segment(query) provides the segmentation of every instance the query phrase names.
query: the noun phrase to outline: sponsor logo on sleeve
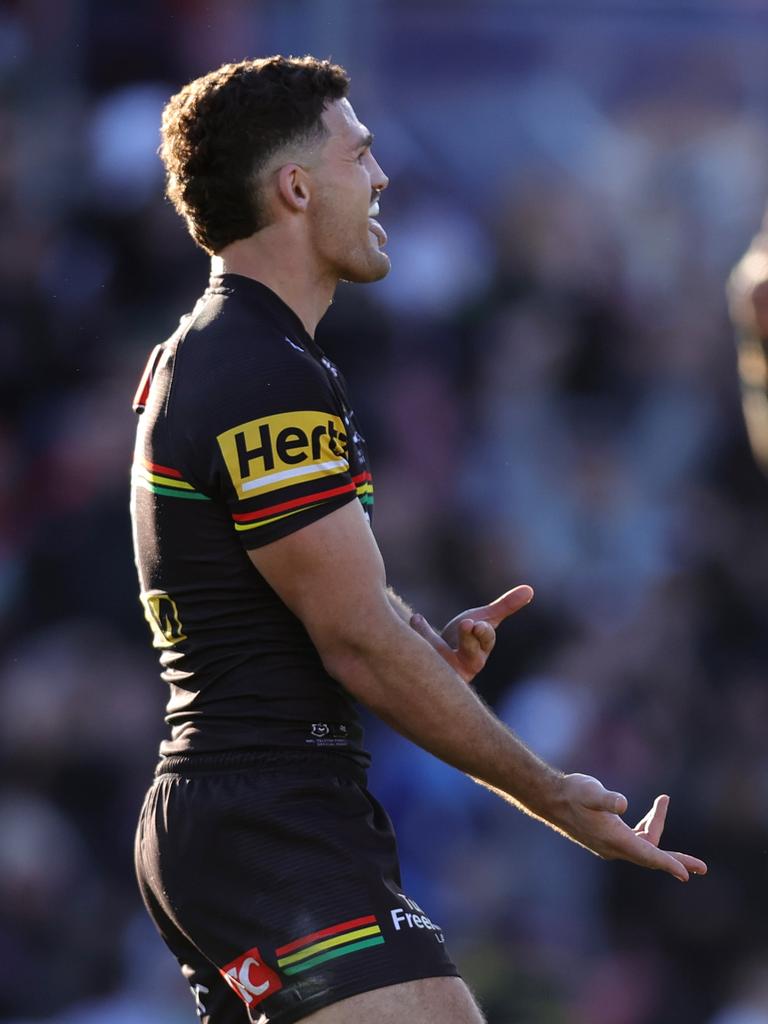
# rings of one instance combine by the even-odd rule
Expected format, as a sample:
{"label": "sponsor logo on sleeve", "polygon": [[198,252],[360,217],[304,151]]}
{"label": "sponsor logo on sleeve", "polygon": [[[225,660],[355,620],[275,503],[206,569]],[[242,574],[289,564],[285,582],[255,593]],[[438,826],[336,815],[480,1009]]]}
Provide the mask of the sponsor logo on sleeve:
{"label": "sponsor logo on sleeve", "polygon": [[348,471],[346,428],[340,417],[318,411],[298,411],[269,416],[241,424],[218,435],[217,439],[228,471],[239,498],[245,499],[259,496],[293,484],[310,481]]}
{"label": "sponsor logo on sleeve", "polygon": [[249,1009],[281,989],[283,985],[278,974],[263,962],[258,948],[254,947],[219,970],[225,981],[243,1001]]}
{"label": "sponsor logo on sleeve", "polygon": [[141,593],[140,598],[144,611],[146,620],[152,632],[154,648],[167,649],[188,638],[183,630],[176,603],[166,592],[156,590]]}

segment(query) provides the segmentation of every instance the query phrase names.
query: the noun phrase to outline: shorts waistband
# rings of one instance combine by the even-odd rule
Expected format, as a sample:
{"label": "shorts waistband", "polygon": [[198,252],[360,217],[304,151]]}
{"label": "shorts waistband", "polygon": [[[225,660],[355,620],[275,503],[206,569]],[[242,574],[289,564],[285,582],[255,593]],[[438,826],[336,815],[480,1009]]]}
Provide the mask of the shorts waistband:
{"label": "shorts waistband", "polygon": [[253,751],[228,751],[208,754],[201,753],[166,756],[160,759],[155,768],[155,777],[167,774],[189,775],[254,770],[305,775],[344,776],[365,786],[368,774],[364,767],[350,758],[329,753],[316,752],[310,755],[302,751],[278,750],[257,750]]}

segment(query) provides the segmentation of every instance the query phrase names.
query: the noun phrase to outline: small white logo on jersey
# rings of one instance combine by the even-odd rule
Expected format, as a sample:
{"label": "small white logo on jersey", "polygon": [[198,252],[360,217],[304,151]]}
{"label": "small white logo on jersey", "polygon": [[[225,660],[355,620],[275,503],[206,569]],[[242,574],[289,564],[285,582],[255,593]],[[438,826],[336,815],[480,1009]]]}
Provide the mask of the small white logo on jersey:
{"label": "small white logo on jersey", "polygon": [[297,344],[288,337],[284,335],[284,340],[295,349],[300,352],[304,352],[304,350],[301,346]]}

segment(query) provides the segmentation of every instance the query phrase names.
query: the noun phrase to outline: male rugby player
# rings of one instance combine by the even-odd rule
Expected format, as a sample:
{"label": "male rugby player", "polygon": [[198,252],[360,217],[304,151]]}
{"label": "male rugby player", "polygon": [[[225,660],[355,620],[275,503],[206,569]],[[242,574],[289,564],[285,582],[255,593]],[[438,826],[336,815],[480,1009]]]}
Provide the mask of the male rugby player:
{"label": "male rugby player", "polygon": [[749,439],[756,459],[764,471],[768,474],[768,211],[766,211],[761,230],[754,238],[748,250],[732,271],[728,284],[728,294],[731,316],[736,332],[738,355],[738,368],[742,391],[742,403]]}
{"label": "male rugby player", "polygon": [[621,821],[627,800],[586,775],[564,775],[540,761],[486,707],[468,684],[486,662],[500,622],[532,598],[530,587],[518,587],[488,605],[456,616],[439,635],[390,591],[370,524],[373,488],[366,448],[342,376],[312,338],[339,281],[373,282],[387,274],[386,236],[376,217],[387,178],[371,153],[371,138],[347,99],[348,77],[342,68],[320,60],[274,57],[225,66],[186,86],[165,108],[161,139],[169,195],[197,243],[214,257],[210,286],[173,336],[151,355],[135,404],[140,416],[135,455],[132,502],[141,598],[171,693],[166,713],[171,732],[141,814],[136,847],[137,870],[146,906],[190,983],[202,1021],[334,1024],[476,1024],[482,1017],[452,962],[439,926],[401,886],[395,843],[388,816],[365,787],[367,760],[355,706],[358,700],[406,736],[592,852],[668,872],[682,881],[707,869],[697,858],[658,849],[668,801],[663,795],[634,830]]}

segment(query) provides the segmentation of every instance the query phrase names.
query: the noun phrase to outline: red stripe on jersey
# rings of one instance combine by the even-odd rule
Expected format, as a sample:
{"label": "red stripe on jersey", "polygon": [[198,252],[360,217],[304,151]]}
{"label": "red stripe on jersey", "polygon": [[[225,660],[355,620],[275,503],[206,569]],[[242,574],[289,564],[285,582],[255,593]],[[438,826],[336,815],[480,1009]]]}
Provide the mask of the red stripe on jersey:
{"label": "red stripe on jersey", "polygon": [[144,460],[146,468],[147,468],[152,472],[180,479],[182,478],[182,473],[178,470]]}
{"label": "red stripe on jersey", "polygon": [[346,922],[314,932],[307,935],[275,950],[275,954],[279,957],[284,955],[304,945],[306,945],[318,939],[330,936],[345,931],[350,931],[362,926],[377,923],[375,916],[371,915],[351,920]]}
{"label": "red stripe on jersey", "polygon": [[367,481],[371,481],[372,477],[370,472],[364,472],[352,477],[353,483],[358,484]]}
{"label": "red stripe on jersey", "polygon": [[284,511],[322,500],[327,499],[355,490],[354,482],[342,486],[284,502],[255,512],[245,513],[233,513],[232,518],[239,522],[245,522],[257,520]]}

